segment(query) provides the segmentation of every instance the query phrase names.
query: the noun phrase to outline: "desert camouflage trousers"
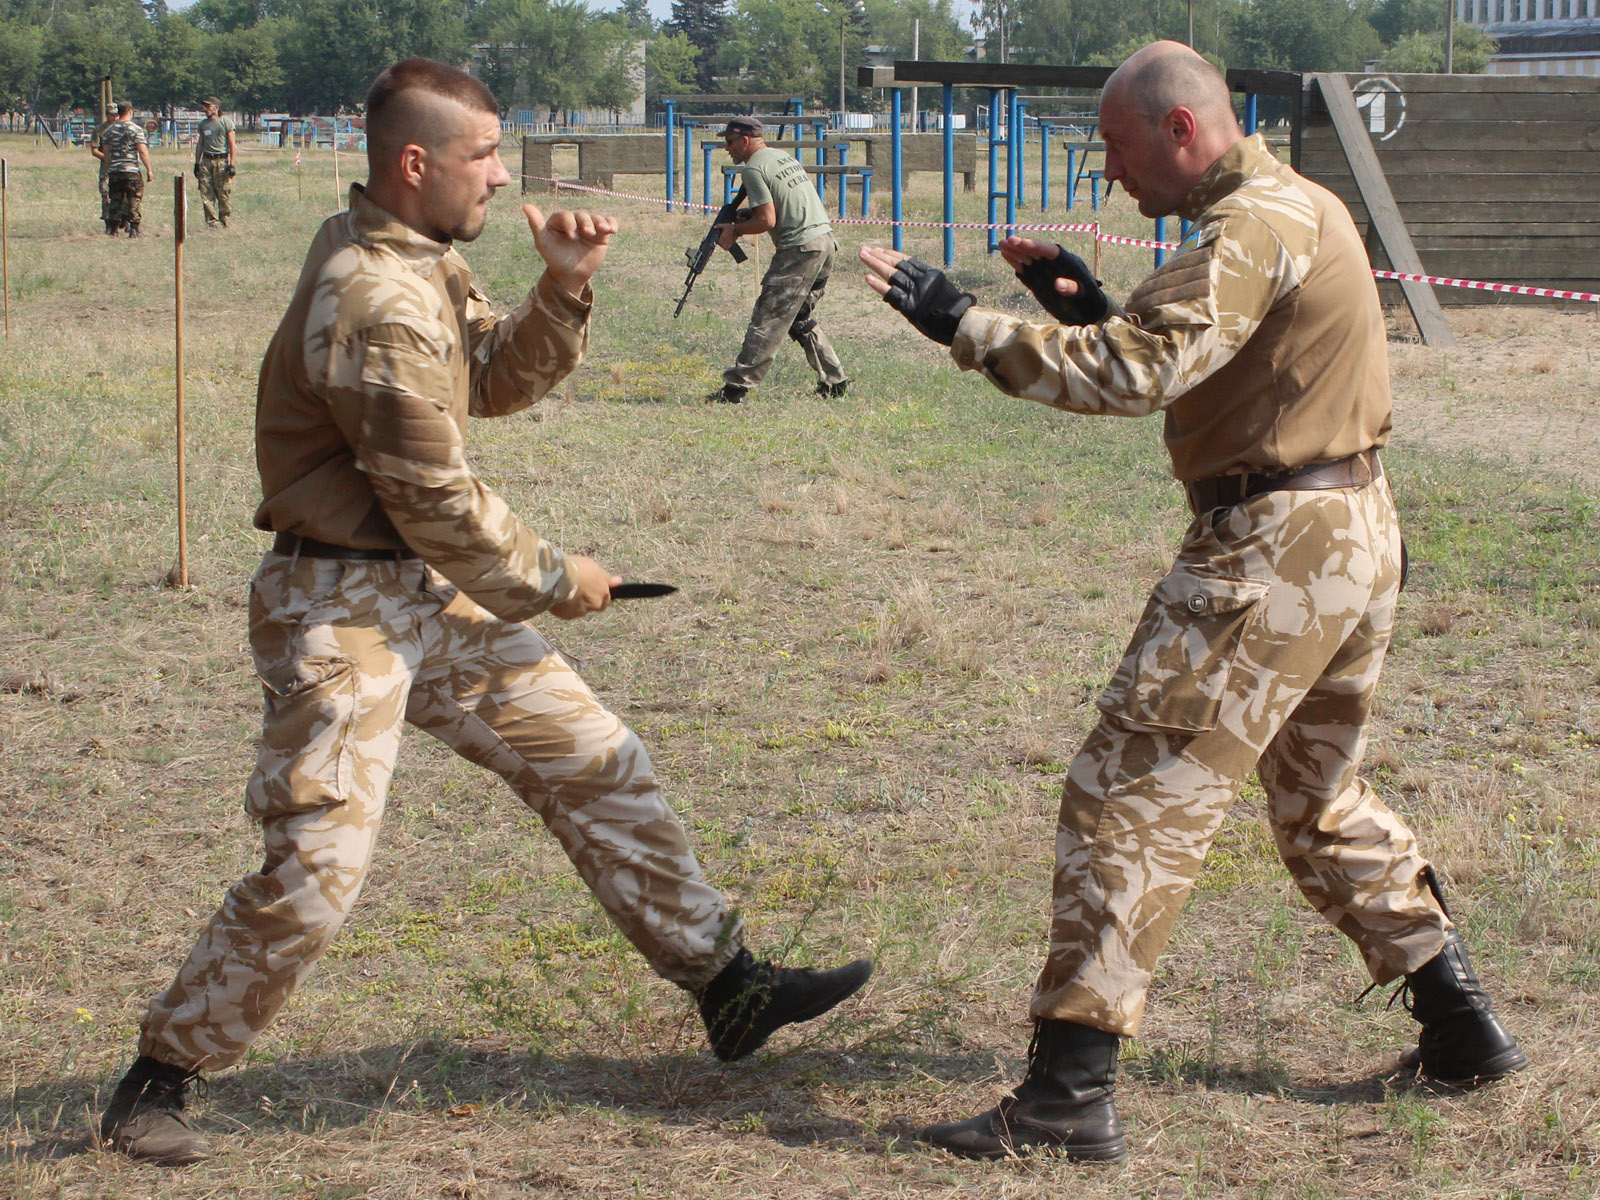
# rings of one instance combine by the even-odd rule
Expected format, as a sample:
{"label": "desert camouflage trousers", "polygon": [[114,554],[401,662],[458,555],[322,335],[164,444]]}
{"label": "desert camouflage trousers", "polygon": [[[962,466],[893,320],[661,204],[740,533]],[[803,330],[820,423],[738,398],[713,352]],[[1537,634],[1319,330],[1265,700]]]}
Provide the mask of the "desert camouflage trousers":
{"label": "desert camouflage trousers", "polygon": [[145,180],[141,174],[113,173],[108,175],[107,186],[108,209],[106,219],[119,227],[138,227],[142,220],[142,201]]}
{"label": "desert camouflage trousers", "polygon": [[799,344],[821,383],[832,386],[847,381],[843,368],[826,335],[821,331],[815,316],[830,277],[838,246],[831,233],[800,246],[775,253],[767,270],[735,365],[724,372],[724,383],[744,390],[756,387],[770,368],[786,335]]}
{"label": "desert camouflage trousers", "polygon": [[1129,1037],[1138,1031],[1150,977],[1228,808],[1254,768],[1267,796],[1267,814],[1280,854],[1309,903],[1356,943],[1375,982],[1386,982],[1423,965],[1441,949],[1450,924],[1429,893],[1414,836],[1358,775],[1371,703],[1391,633],[1400,581],[1400,533],[1386,478],[1359,489],[1274,492],[1196,517],[1168,574],[1156,587],[1121,664],[1098,702],[1102,715],[1068,770],[1058,822],[1049,954],[1030,1007],[1033,1017],[1070,1020]]}
{"label": "desert camouflage trousers", "polygon": [[198,190],[201,197],[205,220],[209,225],[220,219],[224,221],[231,213],[231,192],[234,178],[228,174],[228,163],[225,156],[209,156],[200,158],[195,164],[195,176]]}
{"label": "desert camouflage trousers", "polygon": [[264,718],[257,765],[246,789],[245,808],[262,825],[266,855],[260,870],[232,886],[168,989],[151,1000],[141,1031],[140,1052],[176,1066],[209,1069],[233,1064],[272,1020],[329,945],[355,902],[369,865],[405,720],[432,734],[464,757],[499,774],[544,822],[609,915],[660,975],[692,991],[703,987],[739,950],[741,930],[720,893],[706,883],[676,813],[664,802],[642,743],[592,693],[566,661],[530,626],[496,619],[416,560],[372,562],[267,555],[251,585],[250,643],[264,690]]}

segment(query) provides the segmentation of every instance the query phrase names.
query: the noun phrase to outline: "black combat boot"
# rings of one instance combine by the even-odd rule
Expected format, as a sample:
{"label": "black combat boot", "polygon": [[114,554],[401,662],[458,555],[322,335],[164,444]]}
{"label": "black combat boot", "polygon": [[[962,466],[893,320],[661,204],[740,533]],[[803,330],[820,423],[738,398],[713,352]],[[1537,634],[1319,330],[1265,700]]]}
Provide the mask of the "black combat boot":
{"label": "black combat boot", "polygon": [[164,1165],[185,1165],[211,1157],[212,1149],[206,1139],[192,1126],[184,1113],[186,1088],[199,1072],[170,1066],[143,1055],[136,1060],[119,1083],[103,1115],[100,1130],[101,1144],[134,1158]]}
{"label": "black combat boot", "polygon": [[849,384],[848,379],[835,383],[819,382],[815,390],[817,396],[823,398],[840,398],[846,395]]}
{"label": "black combat boot", "polygon": [[1406,977],[1403,992],[1405,1006],[1422,1026],[1419,1045],[1401,1058],[1402,1068],[1416,1072],[1426,1081],[1453,1088],[1470,1088],[1499,1079],[1528,1065],[1526,1056],[1498,1018],[1470,963],[1463,939],[1452,929],[1440,953]]}
{"label": "black combat boot", "polygon": [[140,226],[139,222],[130,222],[127,226],[127,234],[129,238],[137,238],[141,237]]}
{"label": "black combat boot", "polygon": [[1022,1084],[996,1107],[966,1121],[929,1126],[919,1134],[919,1139],[971,1159],[998,1159],[1038,1152],[1055,1153],[1073,1161],[1108,1162],[1124,1159],[1128,1151],[1113,1097],[1120,1038],[1116,1035],[1064,1020],[1040,1020],[1030,1045],[1028,1075]]}
{"label": "black combat boot", "polygon": [[726,384],[721,388],[710,393],[704,398],[707,403],[717,403],[738,404],[744,401],[748,393],[748,389],[731,384]]}
{"label": "black combat boot", "polygon": [[745,1057],[761,1047],[773,1032],[784,1025],[811,1020],[825,1013],[858,990],[871,976],[874,965],[864,958],[830,970],[778,967],[755,958],[743,947],[698,996],[698,1006],[714,1054],[724,1062]]}

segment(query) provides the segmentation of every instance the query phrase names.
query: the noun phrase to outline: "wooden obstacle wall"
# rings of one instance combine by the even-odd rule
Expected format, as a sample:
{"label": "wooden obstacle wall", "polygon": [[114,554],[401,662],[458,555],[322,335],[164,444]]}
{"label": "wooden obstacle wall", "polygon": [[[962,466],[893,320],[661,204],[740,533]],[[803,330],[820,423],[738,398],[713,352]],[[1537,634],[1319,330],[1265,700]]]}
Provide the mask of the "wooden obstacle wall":
{"label": "wooden obstacle wall", "polygon": [[[1600,293],[1600,78],[1372,73],[1346,75],[1391,190],[1427,274]],[[1296,145],[1296,169],[1335,192],[1349,207],[1364,235],[1369,231],[1367,215],[1320,89],[1308,74],[1301,93]],[[1455,288],[1437,288],[1439,301],[1454,305],[1510,302],[1517,297]],[[1370,237],[1375,268],[1391,267]]]}

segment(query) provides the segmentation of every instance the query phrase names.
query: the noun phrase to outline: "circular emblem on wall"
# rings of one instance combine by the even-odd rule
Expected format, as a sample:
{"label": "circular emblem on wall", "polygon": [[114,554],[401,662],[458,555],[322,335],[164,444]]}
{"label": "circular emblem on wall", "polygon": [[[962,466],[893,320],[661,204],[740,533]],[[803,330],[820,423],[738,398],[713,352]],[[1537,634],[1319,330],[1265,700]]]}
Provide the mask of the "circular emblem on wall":
{"label": "circular emblem on wall", "polygon": [[1388,77],[1367,77],[1353,83],[1352,92],[1358,110],[1361,114],[1372,139],[1377,142],[1386,141],[1400,131],[1406,119],[1406,105],[1403,91]]}

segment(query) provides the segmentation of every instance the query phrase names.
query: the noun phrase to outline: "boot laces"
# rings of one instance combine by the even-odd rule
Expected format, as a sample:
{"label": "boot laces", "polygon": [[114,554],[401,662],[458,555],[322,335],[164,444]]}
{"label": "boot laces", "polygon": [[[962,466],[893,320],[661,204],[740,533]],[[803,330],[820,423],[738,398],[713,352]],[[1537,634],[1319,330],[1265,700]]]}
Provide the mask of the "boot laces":
{"label": "boot laces", "polygon": [[[1401,982],[1390,995],[1384,1006],[1386,1011],[1393,1008],[1398,999],[1407,1013],[1415,1016],[1414,995],[1408,978],[1402,978]],[[1356,998],[1355,1005],[1359,1006],[1372,992],[1380,988],[1382,984],[1375,982],[1366,987]]]}

